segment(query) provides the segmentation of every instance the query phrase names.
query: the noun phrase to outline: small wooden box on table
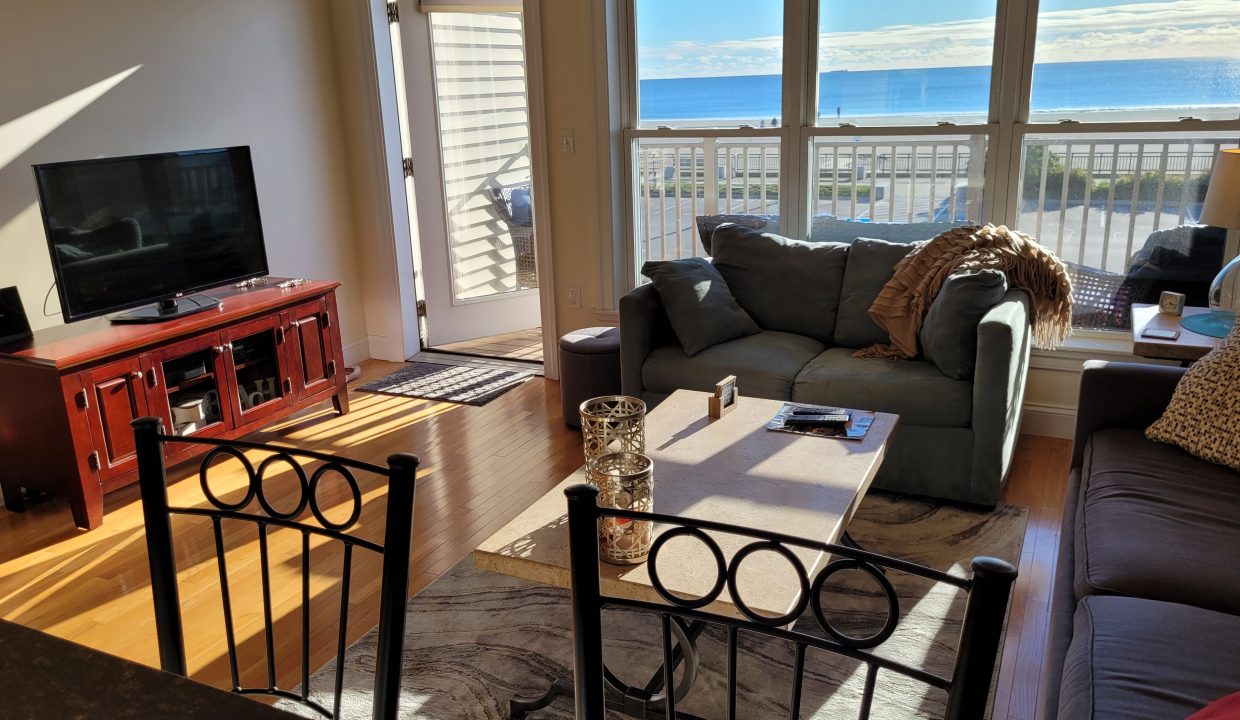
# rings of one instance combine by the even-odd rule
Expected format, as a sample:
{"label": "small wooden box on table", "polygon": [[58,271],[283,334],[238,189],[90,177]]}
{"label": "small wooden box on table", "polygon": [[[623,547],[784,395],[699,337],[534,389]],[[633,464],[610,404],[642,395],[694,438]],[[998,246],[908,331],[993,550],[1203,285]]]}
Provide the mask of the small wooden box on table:
{"label": "small wooden box on table", "polygon": [[[192,432],[199,436],[235,438],[303,408],[330,399],[342,415],[349,409],[335,294],[338,282],[314,281],[290,288],[277,287],[278,277],[254,288],[219,288],[206,293],[222,300],[222,308],[150,325],[113,325],[103,318],[41,330],[29,340],[0,348],[0,484],[9,510],[23,510],[22,488],[48,492],[67,498],[77,526],[91,530],[102,523],[103,494],[137,480],[131,420],[145,415],[161,417],[169,434],[177,427],[172,408],[179,402],[212,396],[211,410]],[[205,447],[185,445],[168,456],[169,464],[185,460]]]}

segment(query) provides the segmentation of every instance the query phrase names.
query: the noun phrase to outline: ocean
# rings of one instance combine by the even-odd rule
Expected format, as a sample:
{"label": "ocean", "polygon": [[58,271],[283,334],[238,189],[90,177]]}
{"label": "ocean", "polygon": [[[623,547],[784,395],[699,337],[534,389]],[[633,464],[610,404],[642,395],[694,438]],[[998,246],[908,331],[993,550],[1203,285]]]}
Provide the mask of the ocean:
{"label": "ocean", "polygon": [[[1038,113],[1073,110],[1120,110],[1136,108],[1174,108],[1240,106],[1240,59],[1164,59],[1036,64],[1030,111]],[[990,66],[868,71],[836,71],[820,74],[820,117],[846,120],[851,117],[987,114],[989,102],[991,67]],[[698,119],[762,119],[767,123],[779,116],[781,77],[777,75],[640,80],[641,121],[646,122]]]}

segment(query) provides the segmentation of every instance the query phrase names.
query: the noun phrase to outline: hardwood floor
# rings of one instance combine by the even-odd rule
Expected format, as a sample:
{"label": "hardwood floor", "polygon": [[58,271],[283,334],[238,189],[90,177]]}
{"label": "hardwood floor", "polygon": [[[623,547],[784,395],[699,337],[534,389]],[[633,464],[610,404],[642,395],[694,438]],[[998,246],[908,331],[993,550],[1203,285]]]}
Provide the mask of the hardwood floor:
{"label": "hardwood floor", "polygon": [[[537,377],[482,408],[363,393],[351,394],[352,412],[341,418],[324,408],[275,424],[250,439],[268,440],[380,462],[391,452],[416,452],[422,460],[417,489],[410,593],[415,594],[580,464],[581,436],[563,425],[556,382]],[[0,511],[0,617],[143,663],[158,665],[141,514],[135,486],[108,495],[104,525],[93,533],[74,529],[65,502],[52,498],[36,502],[23,514]],[[1033,720],[1047,632],[1049,599],[1070,450],[1068,441],[1022,435],[1003,501],[1029,507],[1030,514],[999,676],[994,719]],[[209,523],[199,518],[178,518],[174,523],[191,676],[222,688],[230,684],[222,633],[222,612]],[[270,543],[277,665],[281,686],[291,687],[300,681],[299,637],[300,613],[299,536],[273,530]],[[312,545],[312,667],[317,668],[334,654],[340,593],[340,550],[329,545]],[[347,639],[351,642],[377,623],[378,561],[359,550],[354,559]],[[261,604],[234,599],[243,682],[265,682]],[[235,593],[258,587],[257,539],[251,529],[226,531],[230,582]],[[379,480],[359,477],[364,501],[360,533],[379,540],[386,498]],[[195,463],[170,470],[172,502],[183,504],[202,503]],[[290,470],[270,477],[264,484],[273,505],[284,511],[295,502],[297,483]],[[211,473],[211,491],[227,500],[239,498],[246,480],[238,465]],[[349,495],[340,482],[320,489],[328,517],[338,521],[351,507]],[[392,371],[397,364],[368,361],[363,368],[363,382]]]}
{"label": "hardwood floor", "polygon": [[435,346],[429,349],[436,351],[505,359],[543,362],[543,339],[541,327],[516,332],[479,338],[472,340]]}

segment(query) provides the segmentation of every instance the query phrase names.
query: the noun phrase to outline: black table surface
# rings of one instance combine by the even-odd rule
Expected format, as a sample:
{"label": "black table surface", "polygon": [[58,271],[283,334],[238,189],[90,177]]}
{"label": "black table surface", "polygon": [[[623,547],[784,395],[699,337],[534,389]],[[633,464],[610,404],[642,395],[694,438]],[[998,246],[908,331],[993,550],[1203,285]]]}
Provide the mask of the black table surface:
{"label": "black table surface", "polygon": [[0,619],[0,716],[6,720],[40,719],[107,720],[134,718],[225,720],[289,720],[295,716],[253,700],[95,650]]}

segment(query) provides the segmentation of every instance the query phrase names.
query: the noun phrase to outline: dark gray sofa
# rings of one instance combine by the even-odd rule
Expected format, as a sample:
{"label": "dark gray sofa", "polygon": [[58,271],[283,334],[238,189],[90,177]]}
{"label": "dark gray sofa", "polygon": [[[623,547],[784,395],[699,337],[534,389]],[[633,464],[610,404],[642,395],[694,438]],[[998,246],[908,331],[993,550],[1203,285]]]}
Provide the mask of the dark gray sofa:
{"label": "dark gray sofa", "polygon": [[1146,440],[1142,431],[1162,414],[1184,370],[1177,368],[1091,361],[1085,365],[1081,383],[1073,459],[1068,483],[1053,594],[1040,717],[1045,720],[1183,718],[1219,698],[1240,690],[1240,473],[1194,457],[1174,447]]}
{"label": "dark gray sofa", "polygon": [[[768,330],[715,345],[691,357],[685,354],[673,331],[655,287],[644,284],[620,300],[622,391],[654,405],[678,388],[711,391],[718,380],[736,374],[741,395],[866,409],[900,414],[902,420],[874,484],[883,489],[983,505],[994,505],[1002,489],[1014,449],[1031,344],[1029,298],[1023,291],[1010,291],[985,315],[977,329],[976,369],[971,381],[951,379],[926,360],[854,359],[854,347],[833,346],[800,334]],[[856,313],[864,314],[873,300],[873,296],[854,300]],[[874,237],[873,228],[866,228],[867,237]]]}

